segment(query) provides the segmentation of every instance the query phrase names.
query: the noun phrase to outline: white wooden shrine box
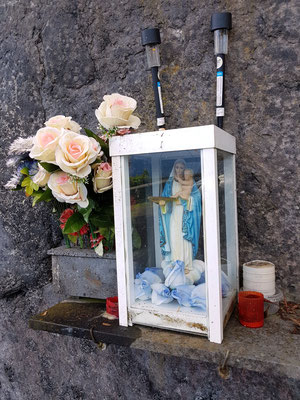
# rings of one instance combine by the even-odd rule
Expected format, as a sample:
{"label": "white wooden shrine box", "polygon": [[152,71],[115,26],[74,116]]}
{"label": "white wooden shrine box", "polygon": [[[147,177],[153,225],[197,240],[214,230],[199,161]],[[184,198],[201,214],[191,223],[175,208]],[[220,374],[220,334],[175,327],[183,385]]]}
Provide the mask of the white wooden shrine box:
{"label": "white wooden shrine box", "polygon": [[[110,138],[110,154],[112,159],[116,249],[119,308],[119,323],[123,326],[138,324],[204,335],[212,342],[221,343],[223,338],[223,330],[233,309],[238,289],[238,248],[235,169],[235,138],[223,130],[213,125],[136,134]],[[181,258],[176,252],[182,246],[188,246]],[[179,238],[174,238],[179,227]],[[183,263],[177,261],[184,257]],[[159,280],[159,285],[152,285]]]}

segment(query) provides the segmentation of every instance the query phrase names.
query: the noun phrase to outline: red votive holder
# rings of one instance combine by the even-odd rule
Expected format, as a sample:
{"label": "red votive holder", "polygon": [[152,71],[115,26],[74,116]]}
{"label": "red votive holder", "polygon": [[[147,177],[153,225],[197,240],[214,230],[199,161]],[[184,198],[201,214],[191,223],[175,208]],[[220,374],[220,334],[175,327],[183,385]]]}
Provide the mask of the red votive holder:
{"label": "red votive holder", "polygon": [[242,292],[239,292],[239,302],[238,306],[239,312],[239,320],[241,324],[247,327],[256,328],[262,327],[264,324],[264,297],[262,293],[253,291],[246,291]]}
{"label": "red votive holder", "polygon": [[117,318],[119,317],[118,306],[118,297],[116,296],[114,297],[110,297],[106,299],[106,312],[117,317]]}

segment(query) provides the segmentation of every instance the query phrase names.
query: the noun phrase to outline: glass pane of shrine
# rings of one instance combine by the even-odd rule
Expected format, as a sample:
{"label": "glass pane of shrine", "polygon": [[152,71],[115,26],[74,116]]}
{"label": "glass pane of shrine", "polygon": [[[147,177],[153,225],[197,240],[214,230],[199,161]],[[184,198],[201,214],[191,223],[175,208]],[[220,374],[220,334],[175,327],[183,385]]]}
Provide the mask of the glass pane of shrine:
{"label": "glass pane of shrine", "polygon": [[132,243],[132,271],[129,271],[129,289],[130,293],[129,306],[146,309],[157,309],[161,312],[175,311],[189,313],[206,314],[206,298],[204,252],[202,217],[201,175],[201,150],[196,150],[182,151],[136,155],[128,156],[129,170],[129,190],[130,200]]}
{"label": "glass pane of shrine", "polygon": [[222,273],[221,274],[223,306],[223,310],[225,313],[230,305],[231,298],[235,295],[236,283],[237,260],[236,237],[235,205],[234,176],[234,159],[232,154],[219,150],[217,151],[218,173],[218,180],[219,212],[220,240],[221,264]]}

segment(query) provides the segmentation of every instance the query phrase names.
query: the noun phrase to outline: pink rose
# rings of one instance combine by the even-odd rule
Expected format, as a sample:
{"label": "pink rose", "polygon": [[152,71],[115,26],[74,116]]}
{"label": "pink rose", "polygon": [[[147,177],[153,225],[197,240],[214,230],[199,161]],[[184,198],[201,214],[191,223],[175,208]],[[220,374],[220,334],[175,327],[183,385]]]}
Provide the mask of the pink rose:
{"label": "pink rose", "polygon": [[88,206],[89,202],[87,198],[87,189],[83,183],[77,180],[73,180],[67,173],[62,171],[58,171],[51,174],[48,182],[48,186],[51,190],[54,197],[60,202],[65,202],[71,204],[78,204],[80,207],[85,208]]}
{"label": "pink rose", "polygon": [[97,193],[101,193],[108,190],[112,188],[112,169],[111,165],[107,162],[103,162],[105,163],[97,163],[93,165],[94,174],[93,179],[93,187],[95,192]]}
{"label": "pink rose", "polygon": [[62,135],[62,131],[58,129],[51,127],[46,127],[38,130],[35,137],[33,139],[33,146],[29,155],[32,158],[50,163],[56,164],[55,157],[55,152],[58,145],[59,140]]}
{"label": "pink rose", "polygon": [[132,98],[115,93],[113,94],[104,96],[103,101],[95,112],[97,118],[99,122],[104,128],[109,129],[114,127],[118,127],[121,129],[127,129],[132,128],[137,129],[141,122],[139,118],[133,115],[132,114],[136,108],[137,102]]}
{"label": "pink rose", "polygon": [[91,172],[91,168],[90,164],[92,164],[100,154],[101,147],[95,139],[70,131],[63,130],[64,134],[59,141],[55,154],[57,165],[64,171],[68,173],[82,178],[87,176]]}
{"label": "pink rose", "polygon": [[72,121],[72,117],[66,117],[62,115],[57,115],[53,117],[51,117],[48,121],[44,122],[47,127],[52,127],[61,130],[62,128],[68,130],[78,133],[80,132],[81,128],[79,124],[74,121]]}
{"label": "pink rose", "polygon": [[105,171],[111,171],[112,169],[111,165],[107,162],[103,162],[105,163],[100,163],[99,168],[98,166],[98,171],[102,170]]}

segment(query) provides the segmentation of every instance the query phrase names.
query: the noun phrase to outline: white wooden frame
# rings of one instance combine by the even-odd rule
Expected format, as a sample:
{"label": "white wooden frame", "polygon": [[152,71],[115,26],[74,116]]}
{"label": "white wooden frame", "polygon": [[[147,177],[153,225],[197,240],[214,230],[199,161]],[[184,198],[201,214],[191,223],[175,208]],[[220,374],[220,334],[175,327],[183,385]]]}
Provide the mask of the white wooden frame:
{"label": "white wooden frame", "polygon": [[[110,138],[110,154],[112,158],[116,244],[117,267],[119,306],[119,321],[121,326],[127,326],[135,323],[208,335],[210,341],[221,344],[223,337],[223,321],[233,299],[229,299],[225,308],[222,304],[220,244],[219,235],[218,181],[217,160],[217,149],[230,153],[234,156],[236,150],[234,137],[213,125],[122,136]],[[138,308],[134,303],[129,285],[133,280],[131,230],[130,202],[129,193],[126,193],[125,187],[129,188],[128,155],[166,152],[197,149],[202,152],[201,161],[203,208],[204,246],[206,269],[207,295],[207,313],[205,317],[201,316],[195,312],[180,313],[180,319],[172,307],[166,312],[159,313],[160,309],[147,303],[139,302]],[[233,214],[229,219],[234,220],[235,226],[232,230],[234,236],[236,253],[235,255],[237,264],[237,235],[236,202],[234,194],[234,203]],[[234,159],[231,164],[227,162],[223,169],[234,168]],[[235,271],[236,291],[238,288],[238,275]],[[232,253],[229,257],[235,257]],[[225,189],[225,197],[227,193]]]}
{"label": "white wooden frame", "polygon": [[181,150],[189,150],[215,148],[234,154],[236,153],[236,147],[235,138],[223,130],[213,125],[202,126],[162,131],[160,131],[127,135],[120,137],[114,137],[110,139],[110,153],[111,157],[139,154],[166,152]]}
{"label": "white wooden frame", "polygon": [[[116,259],[117,271],[122,271],[126,265],[125,254],[125,249],[124,245],[125,241],[123,225],[124,217],[122,200],[122,173],[123,169],[121,163],[121,156],[112,157],[112,169],[114,200],[114,217],[115,233],[116,255]],[[128,326],[127,299],[126,274],[118,272],[117,275],[118,297],[119,317],[119,322],[121,326]]]}
{"label": "white wooden frame", "polygon": [[202,183],[203,205],[204,246],[206,269],[206,282],[208,311],[209,337],[210,341],[221,343],[223,338],[223,323],[222,304],[221,281],[220,233],[219,232],[219,213],[218,190],[217,155],[217,150],[213,148],[203,150],[202,155]]}

